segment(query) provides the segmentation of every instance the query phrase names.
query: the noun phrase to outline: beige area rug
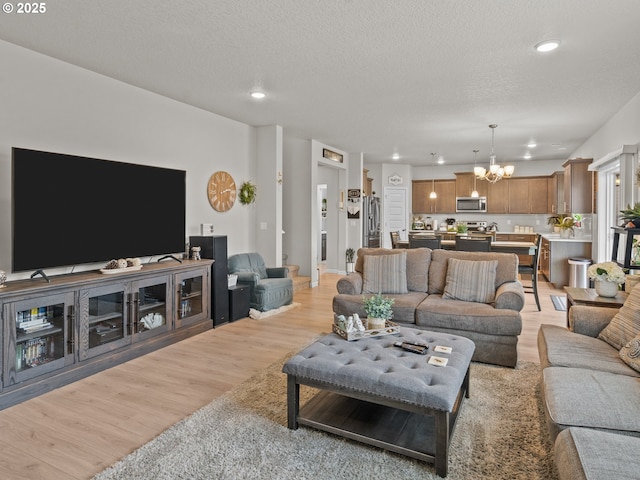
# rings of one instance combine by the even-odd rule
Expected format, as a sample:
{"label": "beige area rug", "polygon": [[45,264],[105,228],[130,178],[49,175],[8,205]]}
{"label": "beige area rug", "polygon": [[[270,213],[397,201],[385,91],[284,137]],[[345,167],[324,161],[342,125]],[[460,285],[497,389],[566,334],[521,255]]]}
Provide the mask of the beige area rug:
{"label": "beige area rug", "polygon": [[[296,479],[438,479],[432,465],[305,427],[290,431],[286,426],[286,376],[280,372],[284,358],[167,430],[156,438],[97,476],[95,480],[132,479]],[[517,370],[474,363],[471,368],[471,397],[465,402],[454,433],[450,450],[448,480],[497,479],[548,480],[557,478],[538,390],[540,371],[539,364],[519,363]],[[301,390],[301,403],[306,402],[316,391],[303,386]]]}
{"label": "beige area rug", "polygon": [[276,309],[269,310],[264,312],[251,308],[249,311],[250,318],[255,319],[261,319],[276,315],[281,313],[301,306],[301,303],[293,302],[291,304],[280,307]]}

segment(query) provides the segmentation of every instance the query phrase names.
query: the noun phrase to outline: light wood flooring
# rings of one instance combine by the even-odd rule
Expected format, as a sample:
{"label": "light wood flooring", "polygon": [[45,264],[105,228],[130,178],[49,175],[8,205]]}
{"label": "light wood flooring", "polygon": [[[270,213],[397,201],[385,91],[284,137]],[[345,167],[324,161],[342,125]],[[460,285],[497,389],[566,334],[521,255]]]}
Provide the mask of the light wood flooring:
{"label": "light wood flooring", "polygon": [[[296,291],[293,299],[303,306],[275,316],[260,320],[244,319],[222,326],[4,410],[0,411],[0,479],[88,479],[150,440],[175,423],[316,336],[331,331],[331,301],[334,294],[337,275],[323,274],[318,288]],[[542,312],[538,312],[532,295],[528,293],[523,315],[523,331],[518,344],[520,360],[538,362],[536,335],[541,322],[565,326],[565,312],[555,311],[549,294],[565,294],[544,282],[539,283]]]}

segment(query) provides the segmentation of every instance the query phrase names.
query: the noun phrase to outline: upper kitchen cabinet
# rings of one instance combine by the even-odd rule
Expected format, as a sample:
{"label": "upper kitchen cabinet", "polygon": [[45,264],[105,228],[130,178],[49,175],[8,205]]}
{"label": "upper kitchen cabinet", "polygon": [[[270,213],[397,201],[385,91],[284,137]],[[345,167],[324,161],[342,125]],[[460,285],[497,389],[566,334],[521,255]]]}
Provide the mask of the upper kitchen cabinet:
{"label": "upper kitchen cabinet", "polygon": [[[472,173],[463,172],[465,173],[455,173],[456,178],[455,183],[455,195],[458,197],[470,197],[471,193],[474,189],[474,181],[475,175]],[[476,180],[476,184],[475,187],[480,197],[486,197],[488,190],[488,182],[480,180]]]}
{"label": "upper kitchen cabinet", "polygon": [[594,172],[589,172],[588,167],[593,159],[587,159],[577,158],[568,160],[563,164],[564,170],[564,207],[561,213],[595,213],[594,204]]}
{"label": "upper kitchen cabinet", "polygon": [[368,176],[369,169],[363,169],[363,179],[362,183],[363,189],[362,195],[364,196],[368,196],[372,195],[372,185],[373,179],[369,177]]}
{"label": "upper kitchen cabinet", "polygon": [[547,180],[547,213],[555,215],[555,214],[562,213],[562,209],[564,208],[564,171],[556,171]]}
{"label": "upper kitchen cabinet", "polygon": [[547,213],[547,177],[517,177],[502,180],[489,185],[487,199],[487,212],[490,213],[526,214]]}
{"label": "upper kitchen cabinet", "polygon": [[[412,183],[412,211],[414,214],[427,213],[455,213],[456,180],[414,180]],[[433,190],[437,195],[437,199],[431,199],[430,195]]]}
{"label": "upper kitchen cabinet", "polygon": [[510,180],[505,179],[493,184],[488,185],[487,202],[487,213],[502,214],[509,213],[509,185],[508,183]]}
{"label": "upper kitchen cabinet", "polygon": [[543,214],[547,213],[548,209],[548,180],[544,177],[537,177],[533,178],[529,178],[529,205],[530,209],[529,213],[536,214],[542,213]]}

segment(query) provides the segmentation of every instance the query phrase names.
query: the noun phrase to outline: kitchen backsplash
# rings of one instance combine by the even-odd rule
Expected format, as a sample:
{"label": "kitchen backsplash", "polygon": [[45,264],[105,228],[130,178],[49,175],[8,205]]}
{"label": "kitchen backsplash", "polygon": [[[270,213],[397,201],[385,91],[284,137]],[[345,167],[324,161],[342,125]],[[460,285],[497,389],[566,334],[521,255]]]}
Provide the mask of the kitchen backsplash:
{"label": "kitchen backsplash", "polygon": [[[548,225],[547,220],[550,214],[510,215],[495,215],[484,213],[460,213],[456,214],[428,214],[415,215],[411,218],[421,217],[425,223],[432,223],[427,220],[432,219],[437,221],[438,226],[446,225],[445,219],[453,218],[457,221],[484,221],[489,224],[493,222],[497,223],[499,232],[515,232],[517,227],[532,227],[534,233],[548,233],[553,231],[552,226]],[[576,236],[586,236],[592,234],[592,214],[582,214],[581,227],[574,230]]]}

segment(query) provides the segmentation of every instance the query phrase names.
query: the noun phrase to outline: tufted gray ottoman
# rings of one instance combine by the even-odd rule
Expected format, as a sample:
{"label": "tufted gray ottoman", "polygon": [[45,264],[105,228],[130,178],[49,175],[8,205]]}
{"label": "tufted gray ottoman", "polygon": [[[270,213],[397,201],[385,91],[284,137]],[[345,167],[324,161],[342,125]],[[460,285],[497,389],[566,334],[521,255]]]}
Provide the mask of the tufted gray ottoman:
{"label": "tufted gray ottoman", "polygon": [[[472,341],[464,337],[409,328],[401,328],[399,334],[365,339],[349,342],[333,333],[323,337],[298,353],[285,363],[282,371],[288,375],[288,427],[296,430],[299,423],[435,464],[436,473],[443,478],[447,475],[449,442],[464,398],[469,396],[469,366],[475,347]],[[424,355],[415,354],[394,346],[399,340],[429,344],[429,353]],[[299,403],[299,385],[307,385],[322,390],[301,409]],[[448,358],[447,367],[434,366],[427,363],[430,356]],[[453,349],[450,354],[433,352],[435,346],[447,346]]]}

